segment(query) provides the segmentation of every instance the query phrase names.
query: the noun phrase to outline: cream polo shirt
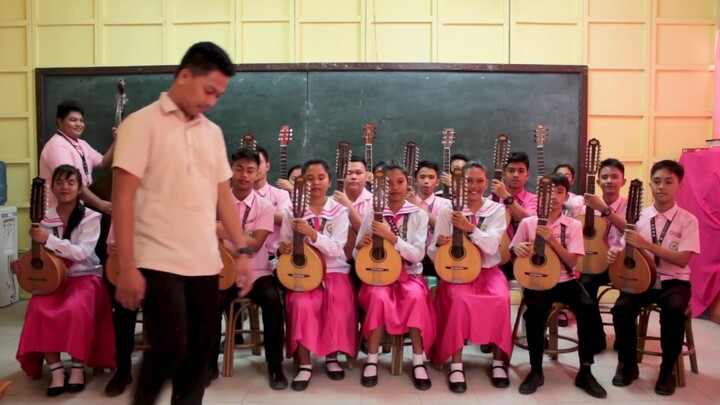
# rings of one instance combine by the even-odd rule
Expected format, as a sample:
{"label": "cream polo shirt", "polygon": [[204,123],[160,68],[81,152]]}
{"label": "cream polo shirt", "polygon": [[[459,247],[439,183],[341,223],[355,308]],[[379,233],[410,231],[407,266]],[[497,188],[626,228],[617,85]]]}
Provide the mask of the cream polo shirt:
{"label": "cream polo shirt", "polygon": [[[162,93],[157,101],[128,116],[118,128],[116,146],[113,166],[124,170],[141,179],[134,201],[135,217],[134,247],[136,266],[186,276],[202,276],[219,274],[221,266],[216,233],[217,201],[218,183],[228,181],[232,174],[228,161],[223,135],[220,128],[201,114],[189,121],[166,93]],[[124,218],[115,217],[114,222]]]}

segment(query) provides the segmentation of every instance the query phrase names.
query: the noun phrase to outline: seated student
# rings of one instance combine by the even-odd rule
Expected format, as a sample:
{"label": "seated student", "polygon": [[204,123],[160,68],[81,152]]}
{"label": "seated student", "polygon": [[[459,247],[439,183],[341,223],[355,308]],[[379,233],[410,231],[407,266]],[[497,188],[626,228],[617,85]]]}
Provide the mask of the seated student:
{"label": "seated student", "polygon": [[306,389],[312,376],[310,353],[326,357],[325,365],[328,376],[333,380],[342,380],[346,374],[337,359],[339,351],[355,357],[357,353],[357,306],[353,286],[349,276],[350,267],[343,251],[349,228],[348,209],[327,196],[331,178],[328,164],[323,159],[305,161],[302,170],[309,192],[309,203],[303,219],[294,219],[291,210],[287,209],[283,222],[279,253],[285,255],[292,253],[293,230],[305,236],[305,242],[317,249],[324,257],[326,272],[321,286],[309,292],[288,291],[286,295],[286,353],[289,358],[297,352],[299,369],[291,384],[292,390],[301,391]]}
{"label": "seated student", "polygon": [[277,179],[277,187],[284,190],[288,191],[290,194],[293,191],[295,178],[301,174],[301,165],[296,165],[288,169],[288,179]]}
{"label": "seated student", "polygon": [[[436,218],[439,214],[442,208],[449,205],[449,200],[435,195],[434,192],[440,182],[439,177],[439,168],[437,164],[426,160],[419,162],[417,169],[414,174],[416,183],[419,189],[416,194],[413,189],[409,189],[407,197],[408,201],[416,205],[425,211],[428,215],[429,220],[426,247],[426,251],[433,240],[433,234],[436,223]],[[426,255],[422,262],[424,275],[437,276],[432,260]],[[456,165],[459,165],[459,159],[456,159]]]}
{"label": "seated student", "polygon": [[378,351],[384,330],[389,334],[402,335],[409,332],[412,341],[413,361],[413,378],[415,387],[420,390],[427,390],[432,386],[424,362],[424,350],[431,348],[436,336],[435,316],[429,289],[422,275],[422,266],[421,261],[425,255],[425,246],[428,222],[427,214],[417,206],[405,200],[408,187],[408,175],[406,170],[392,161],[384,167],[387,180],[387,205],[383,213],[385,221],[379,222],[375,221],[372,215],[367,215],[363,221],[358,237],[358,241],[354,255],[356,259],[360,248],[371,245],[373,234],[388,240],[398,251],[403,260],[403,268],[399,279],[390,285],[382,286],[362,285],[358,295],[358,300],[366,315],[362,327],[362,335],[368,342],[368,360],[362,371],[361,384],[367,387],[375,386],[378,381]]}
{"label": "seated student", "polygon": [[578,330],[580,369],[575,379],[575,385],[594,397],[601,398],[606,397],[606,392],[591,373],[591,367],[599,343],[592,326],[600,316],[597,305],[592,301],[575,276],[574,267],[579,256],[584,255],[582,224],[578,221],[566,216],[562,212],[562,207],[567,198],[569,183],[565,176],[554,174],[552,180],[554,185],[548,222],[545,226],[538,226],[538,217],[534,216],[523,219],[510,245],[517,257],[530,257],[533,253],[533,241],[537,235],[547,241],[546,249],[550,248],[558,255],[563,267],[559,283],[549,290],[540,291],[525,289],[523,293],[527,308],[524,317],[526,327],[531,370],[519,388],[521,394],[532,394],[545,383],[542,367],[544,347],[544,333],[550,308],[554,302],[561,302],[571,308],[576,315]]}
{"label": "seated student", "polygon": [[[247,297],[254,300],[262,309],[263,329],[263,342],[268,369],[269,387],[276,390],[287,388],[288,383],[282,369],[284,325],[282,301],[278,284],[272,273],[266,253],[265,245],[268,235],[273,232],[273,215],[275,210],[271,202],[260,197],[253,188],[259,165],[259,155],[250,149],[242,148],[231,155],[231,166],[233,174],[231,180],[232,185],[231,189],[237,211],[238,220],[243,224],[247,246],[252,250],[250,262],[252,272],[253,286]],[[238,298],[239,288],[234,285],[228,289],[220,292],[220,299],[218,317],[218,331],[215,341],[214,357],[211,359],[209,381],[216,378],[219,374],[217,358],[220,352],[220,335],[223,311],[229,313],[229,307],[234,299]],[[222,224],[218,223],[218,237],[230,247],[231,251],[235,251]],[[238,327],[243,323],[238,317]]]}
{"label": "seated student", "polygon": [[[528,180],[530,175],[529,168],[529,158],[525,152],[514,152],[511,153],[503,170],[503,177],[502,181],[493,179],[490,187],[493,194],[492,199],[505,205],[506,209],[511,215],[511,221],[506,231],[511,239],[516,231],[519,223],[522,219],[536,214],[537,196],[529,192],[525,189],[525,185]],[[500,266],[508,280],[514,279],[512,261]]]}
{"label": "seated student", "polygon": [[[461,212],[454,212],[449,205],[444,206],[438,216],[434,240],[428,251],[429,256],[435,260],[438,247],[450,243],[454,226],[461,229],[481,252],[482,270],[476,281],[465,284],[455,284],[440,280],[435,299],[435,306],[437,317],[437,340],[431,352],[431,360],[440,365],[452,356],[452,361],[448,378],[449,387],[452,392],[465,392],[467,388],[462,361],[463,346],[466,340],[478,344],[494,344],[494,358],[490,374],[493,386],[500,388],[509,386],[507,367],[513,344],[510,317],[508,280],[497,266],[500,259],[498,249],[500,240],[506,229],[505,206],[482,197],[488,185],[486,168],[478,162],[470,161],[463,167],[467,190],[467,202]],[[476,311],[482,307],[482,314]]]}
{"label": "seated student", "polygon": [[[42,374],[42,360],[47,361],[53,378],[47,390],[47,396],[57,396],[64,392],[78,392],[83,390],[85,385],[84,366],[115,368],[115,349],[110,299],[102,278],[102,268],[94,251],[100,232],[100,214],[85,207],[78,199],[83,186],[80,172],[72,165],[60,165],[52,172],[51,189],[57,201],[57,206],[47,211],[38,228],[31,229],[30,234],[32,240],[39,243],[62,259],[66,264],[67,282],[51,295],[37,295],[32,297],[29,302],[16,356],[26,374],[34,378],[40,378]],[[60,359],[60,352],[66,352],[73,358],[69,377]],[[11,269],[16,275],[23,270],[21,261],[12,261]]]}
{"label": "seated student", "polygon": [[[623,242],[644,250],[652,256],[657,267],[657,281],[654,287],[641,294],[621,293],[612,310],[617,345],[619,366],[612,383],[617,386],[627,386],[640,376],[636,358],[637,336],[636,320],[641,308],[654,302],[661,308],[660,319],[660,332],[662,359],[655,389],[656,394],[672,395],[676,388],[673,368],[682,350],[686,318],[685,314],[691,297],[690,268],[688,264],[692,256],[700,253],[698,222],[695,216],[677,205],[675,196],[682,185],[685,168],[674,160],[663,160],[652,165],[650,186],[655,203],[643,210],[634,230],[626,229]],[[608,254],[609,263],[615,263],[622,246],[612,246]]]}
{"label": "seated student", "polygon": [[[450,173],[443,172],[440,176],[440,180],[444,187],[448,187],[448,191],[451,184],[452,178],[451,173],[457,168],[462,169],[466,163],[470,160],[467,156],[461,153],[456,153],[451,156],[450,161]],[[444,190],[441,190],[435,193],[437,195],[442,196]]]}
{"label": "seated student", "polygon": [[[596,217],[605,218],[609,225],[607,233],[604,237],[609,246],[620,246],[620,240],[627,225],[626,217],[627,200],[619,194],[626,181],[624,174],[624,165],[617,159],[609,158],[601,162],[597,182],[602,191],[602,196],[585,193],[584,198],[585,205],[594,209]],[[583,286],[593,301],[598,305],[598,291],[600,287],[610,283],[608,272],[605,271],[599,274],[582,274],[580,280]],[[606,335],[601,321],[596,327],[597,332],[604,343]],[[603,350],[606,344],[600,344],[599,350]],[[585,213],[584,208],[580,212]]]}
{"label": "seated student", "polygon": [[356,236],[365,215],[372,211],[373,194],[365,188],[367,176],[365,160],[359,157],[351,157],[346,174],[343,191],[337,190],[333,192],[333,198],[339,203],[348,208],[350,224],[348,239],[345,249],[346,257],[351,258],[353,249],[355,244]]}
{"label": "seated student", "polygon": [[[577,195],[571,192],[568,192],[568,199],[564,206],[564,214],[572,217],[583,214],[584,202],[583,195]],[[555,167],[553,173],[557,174],[561,174],[568,178],[570,186],[573,186],[575,181],[575,169],[570,164],[564,163]]]}
{"label": "seated student", "polygon": [[255,183],[253,187],[257,195],[270,201],[275,209],[274,216],[274,226],[273,233],[268,236],[265,245],[272,268],[274,268],[276,263],[275,256],[279,244],[280,230],[284,216],[285,210],[291,206],[289,193],[268,183],[267,174],[271,166],[266,149],[261,146],[257,146],[256,151],[260,158],[260,162]]}

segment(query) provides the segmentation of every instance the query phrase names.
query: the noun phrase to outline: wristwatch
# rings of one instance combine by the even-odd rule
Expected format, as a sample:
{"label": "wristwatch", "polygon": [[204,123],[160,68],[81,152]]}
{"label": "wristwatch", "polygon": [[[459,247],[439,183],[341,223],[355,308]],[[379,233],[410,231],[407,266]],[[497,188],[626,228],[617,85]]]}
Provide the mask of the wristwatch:
{"label": "wristwatch", "polygon": [[244,254],[251,255],[254,253],[252,248],[248,246],[244,246],[246,247],[238,248],[235,251],[235,256],[238,257]]}
{"label": "wristwatch", "polygon": [[509,196],[503,199],[503,201],[504,205],[508,206],[513,204],[515,200],[514,197],[510,196]]}
{"label": "wristwatch", "polygon": [[610,207],[607,207],[606,209],[601,212],[601,217],[607,217],[611,215],[612,213],[612,211]]}

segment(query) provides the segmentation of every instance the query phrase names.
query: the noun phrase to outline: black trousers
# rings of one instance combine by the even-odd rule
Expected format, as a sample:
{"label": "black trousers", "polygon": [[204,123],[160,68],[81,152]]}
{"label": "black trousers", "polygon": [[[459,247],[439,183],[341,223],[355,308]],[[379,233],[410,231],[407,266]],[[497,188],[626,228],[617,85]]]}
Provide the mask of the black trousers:
{"label": "black trousers", "polygon": [[[260,307],[262,311],[263,329],[263,339],[266,361],[270,369],[281,366],[283,358],[284,322],[284,314],[282,301],[278,283],[273,276],[263,276],[254,281],[253,287],[247,297],[253,299]],[[229,313],[230,304],[238,295],[238,289],[235,285],[228,289],[220,292],[216,321],[216,335],[213,346],[214,360],[210,362],[210,367],[216,367],[220,350],[221,326],[223,312]],[[242,318],[238,317],[237,328],[241,326]]]}
{"label": "black trousers", "polygon": [[660,333],[662,353],[661,372],[671,372],[682,349],[685,327],[685,323],[687,318],[685,314],[691,297],[691,285],[689,281],[677,280],[661,281],[661,289],[651,289],[641,294],[635,294],[621,293],[612,310],[614,327],[616,336],[619,362],[629,365],[637,364],[636,355],[638,337],[637,333],[636,320],[642,308],[652,303],[657,303],[661,310],[660,317]]}
{"label": "black trousers", "polygon": [[113,310],[113,322],[115,335],[116,357],[116,375],[131,375],[131,358],[134,347],[134,338],[136,322],[138,311],[125,309],[119,302],[115,300],[115,287],[106,280],[106,285],[110,294]]}
{"label": "black trousers", "polygon": [[508,281],[516,279],[515,278],[513,271],[514,262],[515,261],[511,260],[510,261],[504,264],[498,266],[503,273],[506,277]]}
{"label": "black trousers", "polygon": [[[610,282],[608,271],[607,270],[598,274],[582,274],[580,280],[582,285],[588,294],[591,300],[597,305],[599,305],[598,292],[600,287],[609,284]],[[604,327],[602,323],[602,319],[600,318],[598,323],[593,325],[596,333],[601,337],[603,341],[606,339],[606,335],[604,331]]]}
{"label": "black trousers", "polygon": [[134,397],[133,404],[154,404],[161,389],[168,378],[172,379],[172,405],[201,404],[205,388],[205,378],[216,332],[216,324],[219,276],[181,276],[161,271],[140,269],[146,281],[146,293],[142,305],[143,315],[146,320],[146,328],[151,347],[144,352],[139,378]]}
{"label": "black trousers", "polygon": [[527,309],[524,315],[531,366],[534,371],[540,372],[542,368],[542,363],[544,348],[544,333],[549,312],[553,303],[560,302],[570,307],[576,316],[579,342],[579,358],[581,364],[594,363],[594,354],[599,344],[597,336],[592,327],[593,322],[597,322],[600,317],[598,306],[592,301],[578,280],[571,280],[557,284],[553,289],[542,291],[536,291],[527,289],[523,292]]}
{"label": "black trousers", "polygon": [[422,261],[423,269],[423,276],[427,276],[438,277],[433,261],[427,256],[426,255]]}

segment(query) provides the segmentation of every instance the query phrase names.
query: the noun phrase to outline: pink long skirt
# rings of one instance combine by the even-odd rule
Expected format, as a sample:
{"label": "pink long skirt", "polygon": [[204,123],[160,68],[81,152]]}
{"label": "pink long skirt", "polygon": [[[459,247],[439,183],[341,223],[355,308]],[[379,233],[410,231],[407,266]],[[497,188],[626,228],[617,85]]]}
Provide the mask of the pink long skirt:
{"label": "pink long skirt", "polygon": [[409,279],[403,282],[398,281],[388,286],[374,286],[363,284],[360,289],[358,299],[366,314],[362,329],[363,336],[368,339],[372,331],[384,325],[387,333],[399,335],[408,332],[410,328],[416,328],[420,330],[424,348],[427,353],[432,346],[436,337],[436,326],[435,313],[429,289],[423,277],[409,274]]}
{"label": "pink long skirt", "polygon": [[444,362],[456,352],[463,347],[466,339],[475,344],[485,344],[494,343],[510,357],[512,349],[512,332],[510,322],[510,297],[507,279],[498,267],[483,269],[479,276],[474,282],[466,284],[452,284],[441,280],[437,288],[435,306],[438,318],[437,329],[438,338],[435,345],[431,351],[430,358],[433,363],[440,364]]}
{"label": "pink long skirt", "polygon": [[101,277],[95,276],[69,277],[66,283],[54,294],[43,296],[33,296],[29,302],[16,356],[26,374],[35,378],[40,377],[42,371],[43,353],[53,352],[68,353],[73,357],[81,360],[90,367],[98,367],[115,368],[115,345],[111,301]]}
{"label": "pink long skirt", "polygon": [[292,357],[299,345],[303,345],[317,356],[323,357],[338,351],[356,356],[358,348],[357,337],[357,306],[354,290],[349,275],[341,273],[326,273],[322,285],[311,292],[286,292],[286,320],[287,324],[286,339],[286,354],[288,358]]}

